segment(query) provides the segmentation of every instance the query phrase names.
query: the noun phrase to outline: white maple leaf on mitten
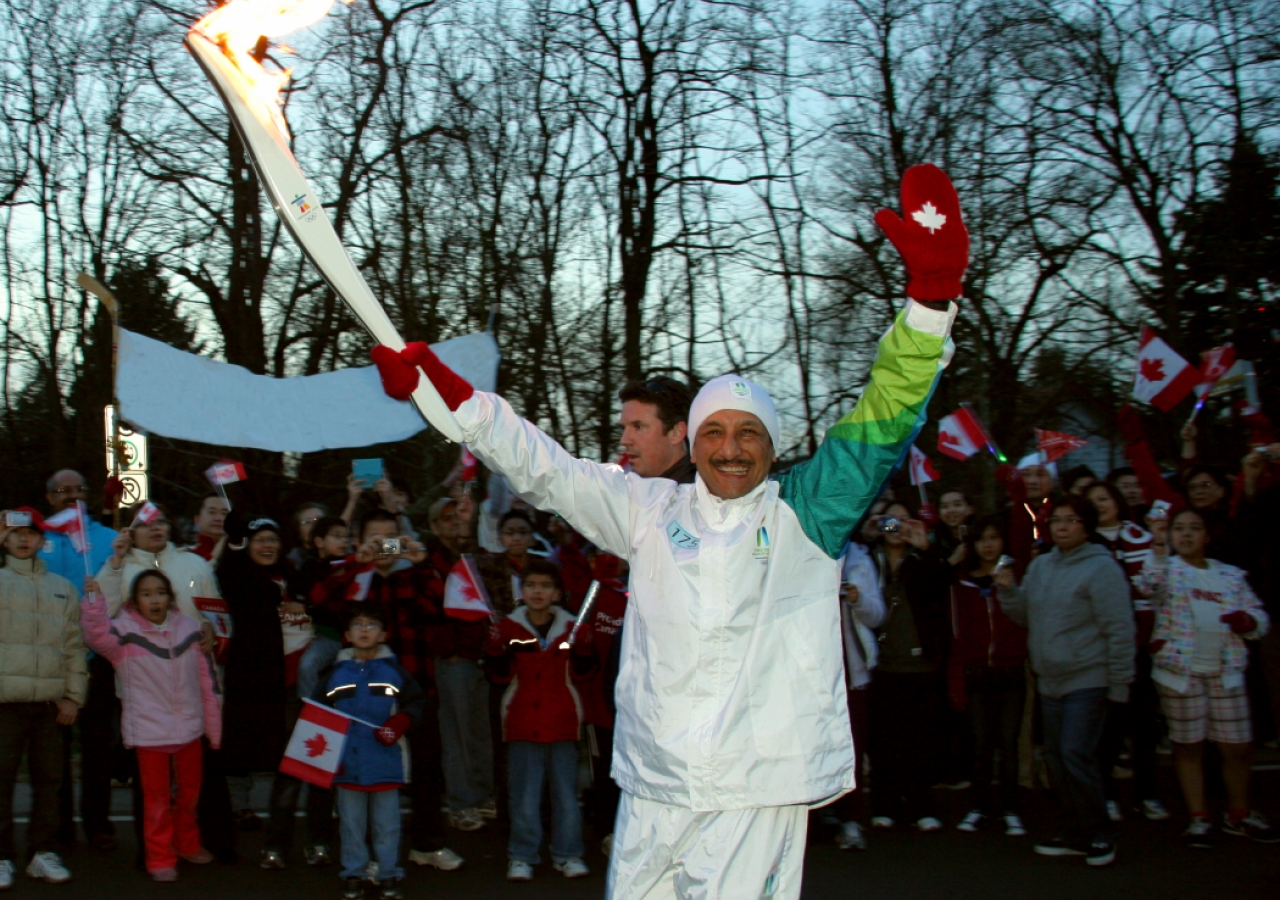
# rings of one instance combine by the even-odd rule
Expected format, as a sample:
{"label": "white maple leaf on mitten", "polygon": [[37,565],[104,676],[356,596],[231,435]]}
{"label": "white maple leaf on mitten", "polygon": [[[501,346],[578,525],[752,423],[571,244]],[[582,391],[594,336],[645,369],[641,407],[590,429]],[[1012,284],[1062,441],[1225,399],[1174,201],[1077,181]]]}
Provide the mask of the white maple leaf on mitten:
{"label": "white maple leaf on mitten", "polygon": [[932,202],[925,202],[920,210],[912,213],[912,218],[932,234],[941,228],[945,223],[947,219],[946,215],[939,213]]}

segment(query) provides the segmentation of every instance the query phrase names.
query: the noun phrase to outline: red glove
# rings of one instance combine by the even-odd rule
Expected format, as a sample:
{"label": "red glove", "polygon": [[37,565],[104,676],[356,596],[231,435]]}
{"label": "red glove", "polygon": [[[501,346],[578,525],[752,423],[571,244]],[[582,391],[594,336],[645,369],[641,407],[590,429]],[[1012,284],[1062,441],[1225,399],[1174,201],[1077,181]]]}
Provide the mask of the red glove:
{"label": "red glove", "polygon": [[109,477],[104,484],[103,491],[103,512],[112,512],[120,507],[124,493],[124,485],[121,479],[114,475]]}
{"label": "red glove", "polygon": [[596,651],[595,646],[595,629],[589,624],[584,622],[584,626],[579,631],[571,647],[571,651],[576,654],[583,656],[594,656]]}
{"label": "red glove", "polygon": [[1125,404],[1118,410],[1116,418],[1121,434],[1127,444],[1133,444],[1142,442],[1146,440],[1146,436],[1141,417],[1137,410],[1129,404]]}
{"label": "red glove", "polygon": [[418,367],[423,370],[451,411],[456,411],[460,405],[470,398],[474,392],[473,387],[442,362],[426,343],[412,342],[398,353],[382,345],[374,346],[371,356],[378,368],[385,392],[396,400],[407,400],[418,384]]}
{"label": "red glove", "polygon": [[379,728],[375,730],[375,739],[384,746],[390,746],[395,743],[407,732],[411,725],[411,720],[406,713],[401,712],[392,716]]}
{"label": "red glove", "polygon": [[1026,502],[1026,486],[1019,471],[1013,464],[1004,463],[997,468],[995,474],[997,481],[1004,485],[1011,500],[1016,506]]}
{"label": "red glove", "polygon": [[881,209],[875,214],[875,222],[885,233],[904,260],[909,277],[906,293],[912,298],[923,301],[941,301],[957,299],[962,295],[961,280],[969,263],[969,236],[963,223],[957,194],[947,175],[933,164],[912,166],[904,174],[901,187],[901,202],[905,220],[891,210]]}
{"label": "red glove", "polygon": [[1230,629],[1233,633],[1242,635],[1255,631],[1257,623],[1253,616],[1242,610],[1237,610],[1233,612],[1224,614],[1220,617],[1220,621],[1229,625]]}
{"label": "red glove", "polygon": [[1153,656],[1157,654],[1168,642],[1164,639],[1160,639],[1150,642],[1147,647],[1149,654]]}
{"label": "red glove", "polygon": [[484,650],[485,654],[491,656],[502,656],[507,650],[507,646],[502,636],[497,624],[491,624],[488,630]]}

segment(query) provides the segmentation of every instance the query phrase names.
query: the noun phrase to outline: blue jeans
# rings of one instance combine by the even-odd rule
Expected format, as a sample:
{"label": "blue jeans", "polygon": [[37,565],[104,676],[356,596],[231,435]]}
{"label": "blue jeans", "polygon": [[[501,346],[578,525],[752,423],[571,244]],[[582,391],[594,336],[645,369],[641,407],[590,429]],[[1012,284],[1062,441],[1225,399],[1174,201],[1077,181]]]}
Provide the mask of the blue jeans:
{"label": "blue jeans", "polygon": [[577,798],[578,749],[575,741],[544,743],[517,741],[508,744],[511,821],[511,832],[508,851],[510,859],[536,865],[539,861],[539,851],[542,841],[542,823],[540,804],[544,780],[549,778],[552,809],[552,827],[551,856],[556,863],[572,858],[581,858],[584,854],[580,811]]}
{"label": "blue jeans", "polygon": [[442,747],[442,764],[446,789],[445,803],[453,810],[473,808],[485,800],[493,798],[493,750],[488,709],[490,687],[479,664],[467,659],[436,659],[436,681],[440,703],[439,717]]}
{"label": "blue jeans", "polygon": [[371,833],[374,856],[379,866],[378,881],[404,877],[404,870],[398,865],[401,831],[400,791],[395,789],[375,792],[354,791],[335,784],[341,842],[341,878],[364,878],[370,858],[369,846],[365,836]]}
{"label": "blue jeans", "polygon": [[300,661],[297,676],[297,691],[300,699],[313,699],[317,688],[320,674],[329,666],[333,664],[342,646],[339,641],[316,634],[308,645]]}
{"label": "blue jeans", "polygon": [[1059,699],[1040,695],[1047,767],[1061,806],[1065,835],[1071,839],[1085,841],[1101,836],[1112,837],[1098,755],[1098,751],[1107,715],[1107,688],[1094,688],[1070,692]]}

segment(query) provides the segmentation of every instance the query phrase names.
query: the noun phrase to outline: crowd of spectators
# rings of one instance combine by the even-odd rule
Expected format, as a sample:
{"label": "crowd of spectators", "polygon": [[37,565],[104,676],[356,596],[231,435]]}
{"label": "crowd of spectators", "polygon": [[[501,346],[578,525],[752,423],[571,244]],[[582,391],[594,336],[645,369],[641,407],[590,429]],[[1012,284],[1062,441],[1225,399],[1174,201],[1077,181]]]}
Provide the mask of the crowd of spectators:
{"label": "crowd of spectators", "polygon": [[[563,877],[586,875],[585,827],[608,845],[620,794],[609,776],[618,637],[626,611],[627,564],[592,547],[563,521],[529,508],[493,478],[482,502],[457,469],[436,493],[416,503],[386,479],[370,487],[351,478],[341,513],[307,502],[288,521],[229,509],[224,493],[209,493],[187,509],[126,510],[119,533],[90,518],[86,553],[44,520],[90,497],[84,477],[66,469],[48,479],[45,509],[8,510],[0,533],[0,889],[11,887],[19,868],[13,821],[14,786],[24,758],[33,795],[23,867],[30,876],[58,883],[71,877],[60,851],[76,839],[76,812],[88,843],[106,853],[118,846],[110,811],[112,782],[132,784],[140,866],[157,881],[176,881],[180,864],[237,863],[239,832],[266,828],[262,869],[339,864],[346,897],[359,897],[372,880],[383,898],[398,898],[406,862],[448,871],[464,863],[448,845],[449,830],[503,829],[508,835],[507,879],[530,881],[544,851],[544,818],[550,821],[548,856]],[[1037,453],[996,472],[1002,495],[983,502],[942,484],[935,513],[887,490],[845,548],[840,596],[847,697],[859,771],[855,790],[818,811],[843,849],[866,850],[872,829],[995,829],[1022,838],[1025,786],[1049,786],[1059,800],[1059,829],[1033,843],[1035,852],[1106,865],[1116,857],[1116,822],[1128,815],[1159,821],[1184,808],[1186,844],[1208,848],[1221,835],[1280,841],[1248,795],[1256,722],[1280,722],[1280,643],[1268,627],[1280,595],[1276,530],[1268,520],[1280,501],[1280,447],[1262,430],[1234,478],[1197,460],[1197,430],[1187,428],[1179,471],[1166,476],[1156,464],[1135,412],[1120,415],[1130,464],[1100,476],[1080,467],[1061,474]],[[622,443],[635,476],[693,481],[685,432],[690,394],[680,382],[658,377],[623,389]],[[277,771],[306,700],[332,707],[355,722],[331,789]],[[480,619],[451,616],[449,596],[477,577],[494,616]],[[938,783],[969,792],[968,813],[944,823],[933,800]],[[1181,803],[1162,795],[1157,772],[1162,745],[1172,753]],[[250,801],[254,780],[272,780],[266,820]],[[592,583],[599,585],[590,614],[570,641],[576,616]],[[79,780],[71,779],[72,731],[80,749]],[[304,834],[297,841],[295,812],[305,792]],[[180,536],[178,514],[190,515],[190,534]],[[580,792],[579,768],[590,771],[590,787]],[[402,833],[402,796],[411,811]]]}

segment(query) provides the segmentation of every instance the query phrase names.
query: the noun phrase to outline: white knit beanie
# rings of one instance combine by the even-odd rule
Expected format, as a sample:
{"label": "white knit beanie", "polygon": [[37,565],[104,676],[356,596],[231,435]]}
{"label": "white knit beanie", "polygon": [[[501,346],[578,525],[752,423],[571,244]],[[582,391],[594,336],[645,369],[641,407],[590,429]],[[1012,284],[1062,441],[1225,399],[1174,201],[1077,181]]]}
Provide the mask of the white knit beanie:
{"label": "white knit beanie", "polygon": [[1051,462],[1045,463],[1041,461],[1045,458],[1040,452],[1034,452],[1023,457],[1017,464],[1016,468],[1020,470],[1033,466],[1043,465],[1052,477],[1056,480],[1058,476],[1057,466],[1056,462]]}
{"label": "white knit beanie", "polygon": [[726,374],[713,379],[704,385],[693,400],[688,417],[688,432],[691,447],[701,423],[718,410],[734,410],[752,413],[762,422],[771,437],[775,450],[780,447],[780,430],[778,416],[772,399],[762,387],[736,374]]}

